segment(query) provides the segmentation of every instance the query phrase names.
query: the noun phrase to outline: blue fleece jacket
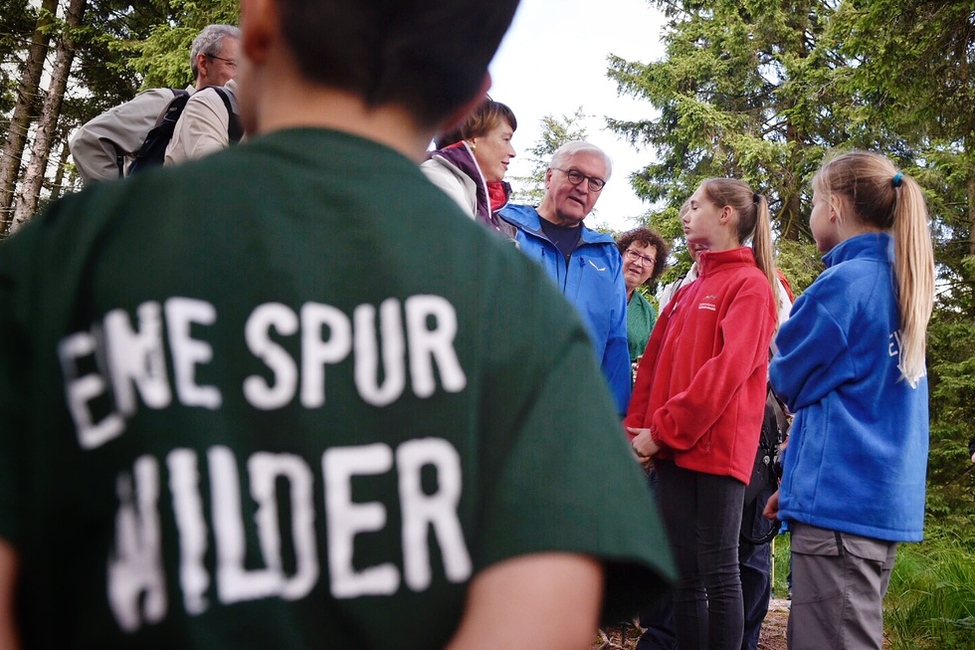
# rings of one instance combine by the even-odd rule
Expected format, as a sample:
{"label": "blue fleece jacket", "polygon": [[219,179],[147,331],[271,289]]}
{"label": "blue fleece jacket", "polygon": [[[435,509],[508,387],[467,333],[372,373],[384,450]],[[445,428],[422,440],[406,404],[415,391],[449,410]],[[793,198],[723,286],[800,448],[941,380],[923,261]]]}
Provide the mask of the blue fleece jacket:
{"label": "blue fleece jacket", "polygon": [[927,379],[923,376],[915,389],[899,374],[899,322],[892,265],[892,240],[888,234],[867,234],[853,237],[834,247],[823,259],[828,269],[802,294],[776,338],[779,350],[769,367],[772,385],[796,416],[784,458],[784,477],[781,485],[779,518],[887,541],[918,541],[922,540],[929,429]]}
{"label": "blue fleece jacket", "polygon": [[625,414],[629,403],[631,387],[631,373],[627,339],[626,290],[622,272],[622,259],[614,239],[580,225],[582,230],[579,242],[571,255],[568,265],[554,243],[542,232],[539,213],[532,207],[525,205],[509,205],[500,212],[501,217],[519,229],[515,240],[524,253],[541,264],[568,300],[574,305],[586,324],[601,368],[617,403],[619,414]]}

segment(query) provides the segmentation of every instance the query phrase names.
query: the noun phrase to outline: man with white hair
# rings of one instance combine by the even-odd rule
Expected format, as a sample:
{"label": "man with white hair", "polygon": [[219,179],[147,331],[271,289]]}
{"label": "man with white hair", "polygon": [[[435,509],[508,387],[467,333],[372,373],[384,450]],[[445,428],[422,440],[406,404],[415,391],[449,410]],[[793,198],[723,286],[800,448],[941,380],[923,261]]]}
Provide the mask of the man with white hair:
{"label": "man with white hair", "polygon": [[[71,153],[84,185],[96,180],[111,180],[123,176],[128,163],[139,149],[160,115],[166,109],[177,94],[172,89],[158,88],[142,92],[130,101],[115,107],[97,116],[78,129],[68,142]],[[208,86],[223,86],[235,76],[240,33],[238,28],[230,25],[212,24],[203,29],[193,42],[190,55],[190,66],[195,82],[184,90],[191,94]]]}
{"label": "man with white hair", "polygon": [[546,193],[538,208],[525,205],[510,206],[501,211],[501,216],[519,229],[516,239],[524,253],[541,263],[565,296],[578,310],[586,324],[603,373],[616,400],[619,413],[625,413],[629,402],[631,385],[626,326],[626,289],[622,273],[622,258],[612,237],[587,228],[582,222],[591,212],[612,172],[612,159],[598,147],[585,141],[570,141],[557,150],[545,175]]}

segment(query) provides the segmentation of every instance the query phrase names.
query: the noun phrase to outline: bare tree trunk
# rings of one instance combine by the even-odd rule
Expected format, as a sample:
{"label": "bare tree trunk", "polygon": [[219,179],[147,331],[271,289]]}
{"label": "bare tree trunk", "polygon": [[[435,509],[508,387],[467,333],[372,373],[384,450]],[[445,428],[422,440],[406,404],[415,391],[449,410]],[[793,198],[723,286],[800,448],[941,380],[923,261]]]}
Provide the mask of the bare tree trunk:
{"label": "bare tree trunk", "polygon": [[11,228],[15,230],[28,220],[35,212],[48,165],[51,148],[75,52],[74,32],[80,25],[87,0],[69,0],[64,30],[56,45],[55,60],[51,75],[51,81],[46,95],[33,142],[30,162],[25,173]]}
{"label": "bare tree trunk", "polygon": [[62,143],[61,151],[58,164],[55,173],[55,177],[50,187],[51,192],[50,199],[55,200],[60,197],[63,191],[65,180],[65,172],[68,158],[70,154],[70,149],[66,138]]}
{"label": "bare tree trunk", "polygon": [[43,0],[38,15],[38,21],[32,37],[24,67],[22,78],[17,90],[16,102],[10,124],[0,157],[0,237],[6,231],[11,217],[11,208],[19,173],[29,127],[34,118],[34,110],[37,105],[37,97],[55,13],[57,6],[57,0]]}

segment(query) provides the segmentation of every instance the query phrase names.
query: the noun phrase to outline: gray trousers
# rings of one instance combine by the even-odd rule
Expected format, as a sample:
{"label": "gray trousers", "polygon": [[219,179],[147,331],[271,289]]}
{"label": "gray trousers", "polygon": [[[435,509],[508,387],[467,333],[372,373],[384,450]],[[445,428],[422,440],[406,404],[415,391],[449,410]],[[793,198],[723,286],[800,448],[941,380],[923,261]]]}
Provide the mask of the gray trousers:
{"label": "gray trousers", "polygon": [[898,544],[824,529],[790,521],[793,582],[793,596],[787,634],[789,650],[881,650],[883,638],[882,600],[887,590]]}

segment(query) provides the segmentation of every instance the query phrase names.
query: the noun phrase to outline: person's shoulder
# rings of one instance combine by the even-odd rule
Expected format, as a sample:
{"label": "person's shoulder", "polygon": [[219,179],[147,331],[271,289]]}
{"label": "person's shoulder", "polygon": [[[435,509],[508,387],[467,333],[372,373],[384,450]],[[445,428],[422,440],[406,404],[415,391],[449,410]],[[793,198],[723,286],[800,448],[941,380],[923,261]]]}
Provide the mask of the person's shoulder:
{"label": "person's shoulder", "polygon": [[510,203],[499,211],[500,216],[512,224],[521,228],[526,227],[530,227],[536,229],[540,226],[540,217],[535,207],[525,204],[514,204]]}
{"label": "person's shoulder", "polygon": [[888,267],[884,261],[868,258],[854,258],[836,264],[825,269],[805,291],[803,295],[809,294],[824,303],[837,302],[848,302],[858,297],[867,298],[886,288],[892,289]]}
{"label": "person's shoulder", "polygon": [[[173,99],[180,94],[180,89],[165,87],[159,88],[151,88],[140,91],[130,101],[169,100]],[[189,94],[194,94],[189,91],[183,91]]]}
{"label": "person's shoulder", "polygon": [[421,171],[433,182],[440,180],[452,181],[464,184],[468,183],[474,188],[474,181],[468,176],[458,167],[450,161],[442,156],[433,155],[422,162],[420,166]]}
{"label": "person's shoulder", "polygon": [[194,110],[204,106],[215,111],[219,109],[224,112],[225,97],[229,102],[234,96],[234,92],[226,86],[207,86],[190,95],[180,119],[182,119],[182,115],[191,114]]}
{"label": "person's shoulder", "polygon": [[608,246],[617,252],[617,256],[619,256],[618,249],[615,239],[611,234],[592,229],[582,223],[582,240],[588,244],[600,245],[605,247]]}
{"label": "person's shoulder", "polygon": [[118,201],[122,183],[117,181],[92,183],[80,192],[66,195],[53,202],[36,214],[14,234],[0,245],[0,276],[9,277],[30,273],[28,269],[49,263],[63,264],[70,258],[84,256],[84,250],[97,238],[97,234],[104,226],[108,206]]}

